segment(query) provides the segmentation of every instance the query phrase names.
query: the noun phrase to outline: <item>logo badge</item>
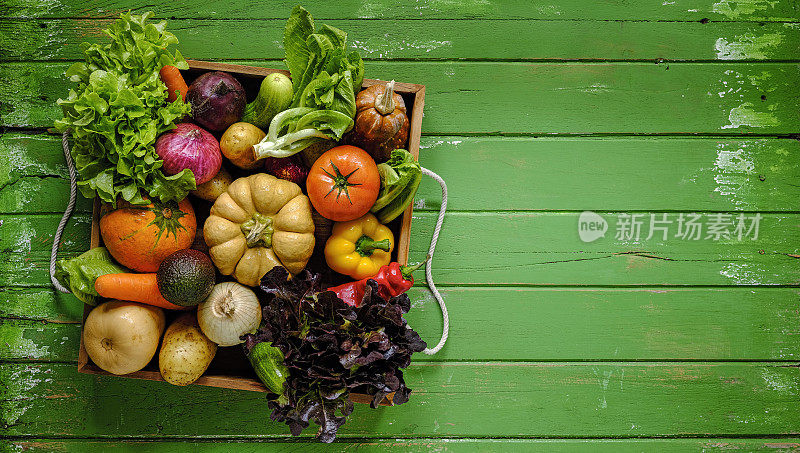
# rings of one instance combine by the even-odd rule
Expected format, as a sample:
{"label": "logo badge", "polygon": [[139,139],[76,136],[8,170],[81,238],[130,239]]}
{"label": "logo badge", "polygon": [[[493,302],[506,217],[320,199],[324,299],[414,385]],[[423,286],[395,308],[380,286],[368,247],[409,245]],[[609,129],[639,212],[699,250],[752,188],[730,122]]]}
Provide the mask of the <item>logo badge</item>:
{"label": "logo badge", "polygon": [[604,218],[595,212],[589,211],[585,211],[580,214],[578,222],[578,231],[580,239],[584,242],[592,242],[604,236],[608,228],[608,224]]}

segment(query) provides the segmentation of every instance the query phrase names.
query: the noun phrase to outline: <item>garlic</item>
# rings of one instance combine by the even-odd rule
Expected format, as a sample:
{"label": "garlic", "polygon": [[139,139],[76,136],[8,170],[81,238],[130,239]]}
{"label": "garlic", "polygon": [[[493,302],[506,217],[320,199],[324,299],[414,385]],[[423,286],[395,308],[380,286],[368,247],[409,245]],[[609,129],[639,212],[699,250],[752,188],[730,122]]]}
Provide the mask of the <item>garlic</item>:
{"label": "garlic", "polygon": [[259,326],[262,318],[261,306],[254,292],[248,288],[236,282],[224,282],[216,285],[207,299],[198,306],[197,318],[202,332],[212,341],[220,346],[232,346],[244,342],[239,338],[245,334],[254,332]]}

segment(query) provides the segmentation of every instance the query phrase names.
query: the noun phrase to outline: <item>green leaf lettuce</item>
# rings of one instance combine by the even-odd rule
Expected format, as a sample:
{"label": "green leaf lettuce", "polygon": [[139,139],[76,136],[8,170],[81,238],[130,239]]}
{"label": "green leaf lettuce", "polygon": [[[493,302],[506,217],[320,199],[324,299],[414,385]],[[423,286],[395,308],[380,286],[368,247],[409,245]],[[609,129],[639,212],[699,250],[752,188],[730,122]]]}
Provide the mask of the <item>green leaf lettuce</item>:
{"label": "green leaf lettuce", "polygon": [[142,193],[162,201],[181,200],[196,186],[190,169],[169,177],[161,171],[163,162],[155,152],[154,144],[158,135],[173,128],[175,123],[190,112],[190,106],[179,99],[171,103],[167,102],[167,90],[159,75],[159,71],[165,64],[188,70],[187,63],[179,52],[172,54],[166,48],[177,43],[175,36],[165,30],[165,23],[149,23],[152,12],[139,16],[125,13],[104,32],[113,40],[106,44],[84,44],[84,61],[72,65],[66,72],[67,77],[79,85],[69,91],[67,98],[57,100],[63,111],[63,118],[54,123],[59,131],[72,130],[73,144],[71,150],[78,174],[78,187],[83,195],[89,198],[96,196],[112,204],[121,198],[134,204],[147,203]]}

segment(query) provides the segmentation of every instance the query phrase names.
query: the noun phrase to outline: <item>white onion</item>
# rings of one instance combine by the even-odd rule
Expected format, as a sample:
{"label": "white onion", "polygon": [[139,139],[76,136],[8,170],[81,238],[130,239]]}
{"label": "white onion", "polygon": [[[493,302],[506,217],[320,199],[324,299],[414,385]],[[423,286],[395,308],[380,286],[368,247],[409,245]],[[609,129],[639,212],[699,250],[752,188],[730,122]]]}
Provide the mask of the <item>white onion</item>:
{"label": "white onion", "polygon": [[224,282],[216,285],[207,299],[199,305],[197,315],[199,324],[202,331],[209,339],[220,346],[232,346],[244,342],[239,338],[245,334],[254,332],[259,326],[262,318],[261,306],[254,292],[248,288],[236,282]]}

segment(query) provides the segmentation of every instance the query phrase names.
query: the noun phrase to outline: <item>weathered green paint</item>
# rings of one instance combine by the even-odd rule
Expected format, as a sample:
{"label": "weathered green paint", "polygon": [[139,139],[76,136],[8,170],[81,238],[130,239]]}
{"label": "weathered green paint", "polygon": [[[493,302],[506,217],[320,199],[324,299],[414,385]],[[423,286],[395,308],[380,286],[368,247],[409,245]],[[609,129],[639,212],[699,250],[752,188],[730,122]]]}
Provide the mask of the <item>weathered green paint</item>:
{"label": "weathered green paint", "polygon": [[[800,83],[800,65],[787,63],[709,64],[705,63],[534,63],[470,62],[381,62],[366,62],[367,75],[374,78],[423,83],[427,86],[424,129],[427,134],[499,133],[526,134],[670,133],[741,134],[791,134],[800,130],[800,92],[793,88]],[[4,126],[49,127],[61,113],[54,101],[67,95],[70,83],[62,76],[68,65],[60,63],[13,63],[0,66],[0,114]],[[278,61],[251,61],[246,63],[260,66],[283,67]]]}
{"label": "weathered green paint", "polygon": [[[63,71],[79,54],[77,43],[98,38],[103,27],[120,12],[153,10],[171,23],[186,56],[282,68],[281,29],[293,2],[135,2],[128,0],[6,0],[0,10],[0,125],[34,129],[0,133],[0,230],[0,435],[23,436],[0,445],[0,450],[67,451],[393,450],[398,451],[573,451],[798,450],[800,384],[798,318],[800,235],[800,144],[790,136],[800,133],[800,8],[793,0],[548,1],[464,0],[302,2],[317,19],[344,28],[367,61],[367,77],[424,83],[427,87],[421,163],[444,176],[450,188],[450,209],[434,262],[434,274],[451,309],[451,338],[440,355],[417,357],[406,375],[414,391],[409,405],[372,411],[360,405],[342,432],[341,442],[327,447],[310,443],[311,429],[299,443],[289,443],[286,427],[269,421],[263,395],[208,388],[175,388],[165,384],[76,374],[74,366],[82,307],[74,298],[50,290],[47,266],[51,238],[68,193],[58,137],[43,134],[60,112],[54,101],[68,93]],[[763,216],[757,241],[615,240],[617,215],[631,211],[640,214],[694,212],[760,212]],[[423,258],[440,199],[439,188],[425,179],[416,200],[410,260]],[[441,316],[419,273],[408,320],[427,340],[438,339]],[[88,245],[90,202],[81,199],[61,246],[62,257],[81,253]],[[586,244],[577,237],[577,218],[581,210],[599,211],[611,224],[605,238]]]}
{"label": "weathered green paint", "polygon": [[775,453],[796,451],[800,450],[800,439],[795,438],[757,439],[449,439],[422,438],[410,440],[383,440],[348,442],[342,440],[332,444],[321,444],[307,441],[293,442],[271,442],[243,440],[218,440],[211,442],[187,441],[183,442],[169,441],[101,440],[31,439],[8,441],[12,450],[34,453],[101,451],[115,453],[121,452],[144,453],[165,451],[195,453],[199,452],[226,453],[234,450],[238,453],[249,453],[274,451],[285,452],[396,452],[465,452],[470,451],[493,452],[513,452],[526,451],[556,453],[563,452],[585,452],[608,451],[622,453],[630,453],[646,451],[675,452],[697,451],[710,452],[728,452],[732,450]]}
{"label": "weathered green paint", "polygon": [[[797,428],[797,401],[800,396],[800,368],[791,365],[763,363],[539,363],[488,362],[476,363],[412,364],[404,374],[412,391],[409,404],[373,409],[360,404],[340,432],[342,438],[376,436],[399,438],[457,436],[573,437],[577,436],[616,437],[672,435],[718,437],[729,435],[793,435]],[[60,436],[97,436],[109,433],[121,437],[273,437],[286,435],[286,427],[270,421],[263,393],[199,387],[173,387],[167,383],[78,374],[74,364],[1,364],[0,399],[5,400],[0,435],[26,435],[44,433]]]}
{"label": "weathered green paint", "polygon": [[77,354],[80,338],[80,324],[67,324],[49,323],[42,321],[31,321],[11,319],[0,319],[0,357],[6,360],[63,361],[77,361]]}
{"label": "weathered green paint", "polygon": [[26,288],[0,287],[0,318],[8,318],[41,321],[50,321],[60,323],[77,323],[81,321],[83,313],[83,306],[74,296],[56,291],[51,287]]}
{"label": "weathered green paint", "polygon": [[[626,22],[612,21],[597,22],[566,20],[516,20],[503,22],[480,20],[423,21],[417,20],[333,20],[326,23],[349,31],[349,44],[366,59],[469,59],[479,55],[481,59],[526,60],[579,60],[583,59],[644,60],[799,60],[800,30],[795,24],[775,23]],[[179,39],[181,52],[196,59],[246,58],[251,59],[281,59],[284,54],[282,43],[285,19],[257,21],[245,20],[222,21],[189,19],[169,21],[169,28]],[[101,31],[111,24],[111,20],[0,20],[0,49],[7,50],[0,58],[7,61],[81,59],[81,42],[102,42],[108,38]],[[31,38],[20,42],[19,35]]]}
{"label": "weathered green paint", "polygon": [[[696,288],[455,288],[441,289],[454,323],[453,333],[444,350],[433,356],[419,355],[416,361],[478,360],[528,360],[798,360],[800,356],[800,314],[797,310],[800,288],[761,289],[741,288],[700,289]],[[55,297],[51,289],[8,289],[0,292],[0,316],[26,318],[0,320],[0,356],[16,360],[75,361],[79,341],[82,304],[70,296]],[[438,338],[441,327],[439,308],[427,288],[413,288],[410,293],[413,309],[405,316],[411,326],[430,342]],[[42,322],[41,319],[55,319],[61,322]]]}
{"label": "weathered green paint", "polygon": [[[328,20],[347,18],[370,19],[401,19],[410,18],[447,20],[460,19],[575,19],[594,21],[627,19],[649,21],[699,21],[705,18],[716,21],[797,21],[797,4],[791,0],[673,0],[661,2],[631,2],[623,0],[588,1],[584,0],[467,0],[459,1],[433,0],[410,2],[344,0],[333,3],[308,1],[303,4],[312,10],[315,18]],[[88,17],[112,17],[129,10],[139,13],[154,10],[160,17],[238,19],[285,19],[296,2],[292,0],[280,0],[267,3],[256,0],[237,2],[192,3],[162,2],[143,4],[130,0],[106,0],[93,2],[89,5],[79,0],[6,0],[0,12],[9,17],[39,18]]]}
{"label": "weathered green paint", "polygon": [[[644,213],[641,241],[615,239],[615,232],[619,213],[601,213],[610,224],[606,237],[590,243],[582,242],[578,234],[578,212],[550,213],[510,212],[488,213],[456,212],[447,215],[444,223],[447,233],[439,238],[433,274],[439,285],[745,285],[800,285],[800,227],[800,214],[761,214],[758,239],[705,239],[705,228],[699,241],[672,237],[663,242],[661,232],[646,240],[650,216]],[[60,215],[0,216],[0,285],[41,286],[49,283],[48,266],[52,238]],[[418,212],[413,217],[410,262],[424,260],[436,218],[434,212]],[[68,225],[61,248],[63,256],[71,256],[88,249],[90,217],[78,214]],[[668,213],[674,235],[679,213]],[[658,221],[662,213],[654,213]]]}
{"label": "weathered green paint", "polygon": [[[427,136],[422,139],[420,158],[422,165],[436,170],[446,181],[451,192],[458,195],[450,199],[449,210],[697,210],[720,211],[793,211],[799,208],[800,188],[795,182],[800,178],[800,142],[790,139],[662,138],[658,137],[546,138]],[[0,138],[0,153],[10,156],[6,168],[0,167],[0,213],[61,212],[69,199],[60,137],[42,135],[7,134]],[[442,191],[435,181],[425,177],[415,200],[416,210],[439,210]],[[78,212],[90,212],[92,202],[79,196]],[[529,181],[536,190],[518,191],[520,181]],[[636,166],[637,172],[629,172],[629,166]],[[559,190],[541,190],[555,186]]]}

